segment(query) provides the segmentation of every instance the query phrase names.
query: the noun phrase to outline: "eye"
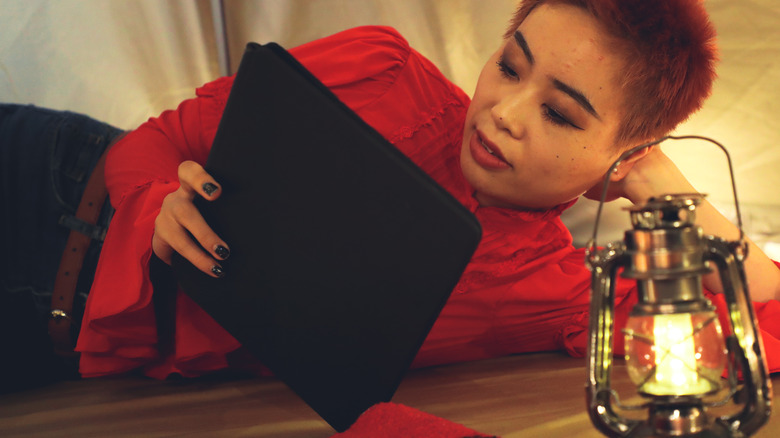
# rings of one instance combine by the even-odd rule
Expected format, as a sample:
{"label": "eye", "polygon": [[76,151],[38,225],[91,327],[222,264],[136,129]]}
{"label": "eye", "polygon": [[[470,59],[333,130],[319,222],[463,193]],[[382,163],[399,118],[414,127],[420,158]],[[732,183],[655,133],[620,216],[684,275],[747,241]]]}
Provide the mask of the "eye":
{"label": "eye", "polygon": [[542,114],[544,119],[558,126],[569,126],[580,130],[584,129],[576,125],[559,112],[553,108],[545,104],[543,106],[543,110]]}
{"label": "eye", "polygon": [[496,63],[500,72],[505,78],[515,80],[518,78],[518,74],[508,65],[502,56]]}

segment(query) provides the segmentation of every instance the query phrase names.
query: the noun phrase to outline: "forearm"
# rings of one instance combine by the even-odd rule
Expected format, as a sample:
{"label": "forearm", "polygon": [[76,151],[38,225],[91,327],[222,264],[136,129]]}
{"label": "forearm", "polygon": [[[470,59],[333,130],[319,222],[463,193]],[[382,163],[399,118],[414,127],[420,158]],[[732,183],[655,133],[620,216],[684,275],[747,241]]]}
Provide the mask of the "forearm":
{"label": "forearm", "polygon": [[[650,197],[676,193],[696,193],[696,190],[667,156],[656,150],[640,161],[631,172],[624,183],[627,197],[635,204],[644,204]],[[748,245],[748,255],[744,264],[752,300],[764,302],[771,299],[780,299],[780,270],[756,244],[746,237]],[[705,234],[717,236],[729,240],[739,239],[739,229],[706,200],[696,209],[696,221]],[[719,293],[723,291],[717,274],[705,275],[704,284],[707,289]]]}
{"label": "forearm", "polygon": [[[744,264],[749,289],[753,300],[763,302],[773,299],[780,299],[780,270],[764,252],[749,238],[745,237],[748,245],[748,254]],[[697,221],[703,229],[704,233],[730,240],[737,240],[739,236],[738,228],[713,207],[709,202],[705,201],[697,209]],[[722,286],[718,275],[714,273],[705,277],[705,287],[714,292],[722,292]]]}

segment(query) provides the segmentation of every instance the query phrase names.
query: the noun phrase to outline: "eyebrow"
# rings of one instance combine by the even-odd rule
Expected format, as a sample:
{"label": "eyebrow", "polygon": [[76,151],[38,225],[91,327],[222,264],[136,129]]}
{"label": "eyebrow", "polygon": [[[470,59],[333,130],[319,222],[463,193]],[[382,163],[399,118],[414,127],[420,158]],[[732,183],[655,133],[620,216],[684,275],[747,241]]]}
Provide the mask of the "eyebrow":
{"label": "eyebrow", "polygon": [[595,117],[599,120],[601,120],[600,116],[593,107],[589,100],[585,96],[583,93],[564,83],[557,79],[553,78],[552,77],[552,81],[555,88],[567,94],[573,99],[583,108],[589,113]]}
{"label": "eyebrow", "polygon": [[532,53],[524,37],[518,29],[514,34],[514,38],[516,42],[522,50],[529,63],[533,65],[535,61]]}
{"label": "eyebrow", "polygon": [[[567,94],[589,113],[599,120],[602,120],[590,102],[583,93],[553,77],[552,81],[555,88]],[[514,34],[514,39],[523,52],[529,63],[529,64],[533,65],[535,61],[534,57],[526,40],[520,31],[518,29]]]}

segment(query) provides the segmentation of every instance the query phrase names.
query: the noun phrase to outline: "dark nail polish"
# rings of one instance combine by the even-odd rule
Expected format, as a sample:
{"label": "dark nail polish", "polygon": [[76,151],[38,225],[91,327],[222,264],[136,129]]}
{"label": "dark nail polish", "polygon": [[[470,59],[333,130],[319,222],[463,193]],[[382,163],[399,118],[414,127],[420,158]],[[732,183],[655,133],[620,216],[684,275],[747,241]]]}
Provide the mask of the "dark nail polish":
{"label": "dark nail polish", "polygon": [[215,265],[211,268],[212,273],[217,277],[220,278],[224,276],[224,271],[221,266]]}
{"label": "dark nail polish", "polygon": [[215,253],[223,260],[227,259],[230,255],[230,253],[229,249],[224,246],[220,245],[217,245],[215,249]]}
{"label": "dark nail polish", "polygon": [[202,187],[208,196],[210,196],[215,192],[219,189],[218,188],[215,184],[209,182],[205,183],[204,183]]}

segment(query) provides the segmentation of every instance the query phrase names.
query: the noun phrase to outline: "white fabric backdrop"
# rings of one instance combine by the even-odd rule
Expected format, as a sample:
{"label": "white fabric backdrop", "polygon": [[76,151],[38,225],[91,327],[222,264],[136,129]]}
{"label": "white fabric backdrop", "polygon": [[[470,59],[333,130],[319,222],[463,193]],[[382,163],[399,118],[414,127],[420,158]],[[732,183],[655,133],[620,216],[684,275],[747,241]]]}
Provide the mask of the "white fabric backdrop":
{"label": "white fabric backdrop", "polygon": [[[194,88],[220,75],[212,9],[208,0],[0,0],[0,101],[25,103],[80,112],[128,129],[193,95]],[[780,260],[772,245],[780,246],[780,149],[777,145],[780,111],[780,3],[775,0],[705,0],[718,30],[721,60],[715,92],[705,108],[679,129],[678,133],[707,135],[724,143],[732,153],[746,230]],[[418,50],[433,60],[450,78],[471,94],[481,65],[498,45],[517,0],[224,0],[232,68],[236,67],[246,41],[274,41],[289,47],[357,25],[382,24],[397,27]],[[664,147],[701,191],[729,215],[733,209],[724,157],[713,146],[692,142],[673,142]],[[580,242],[592,230],[595,204],[580,201],[565,217]],[[604,241],[620,239],[628,222],[618,203],[608,207],[602,233]]]}

